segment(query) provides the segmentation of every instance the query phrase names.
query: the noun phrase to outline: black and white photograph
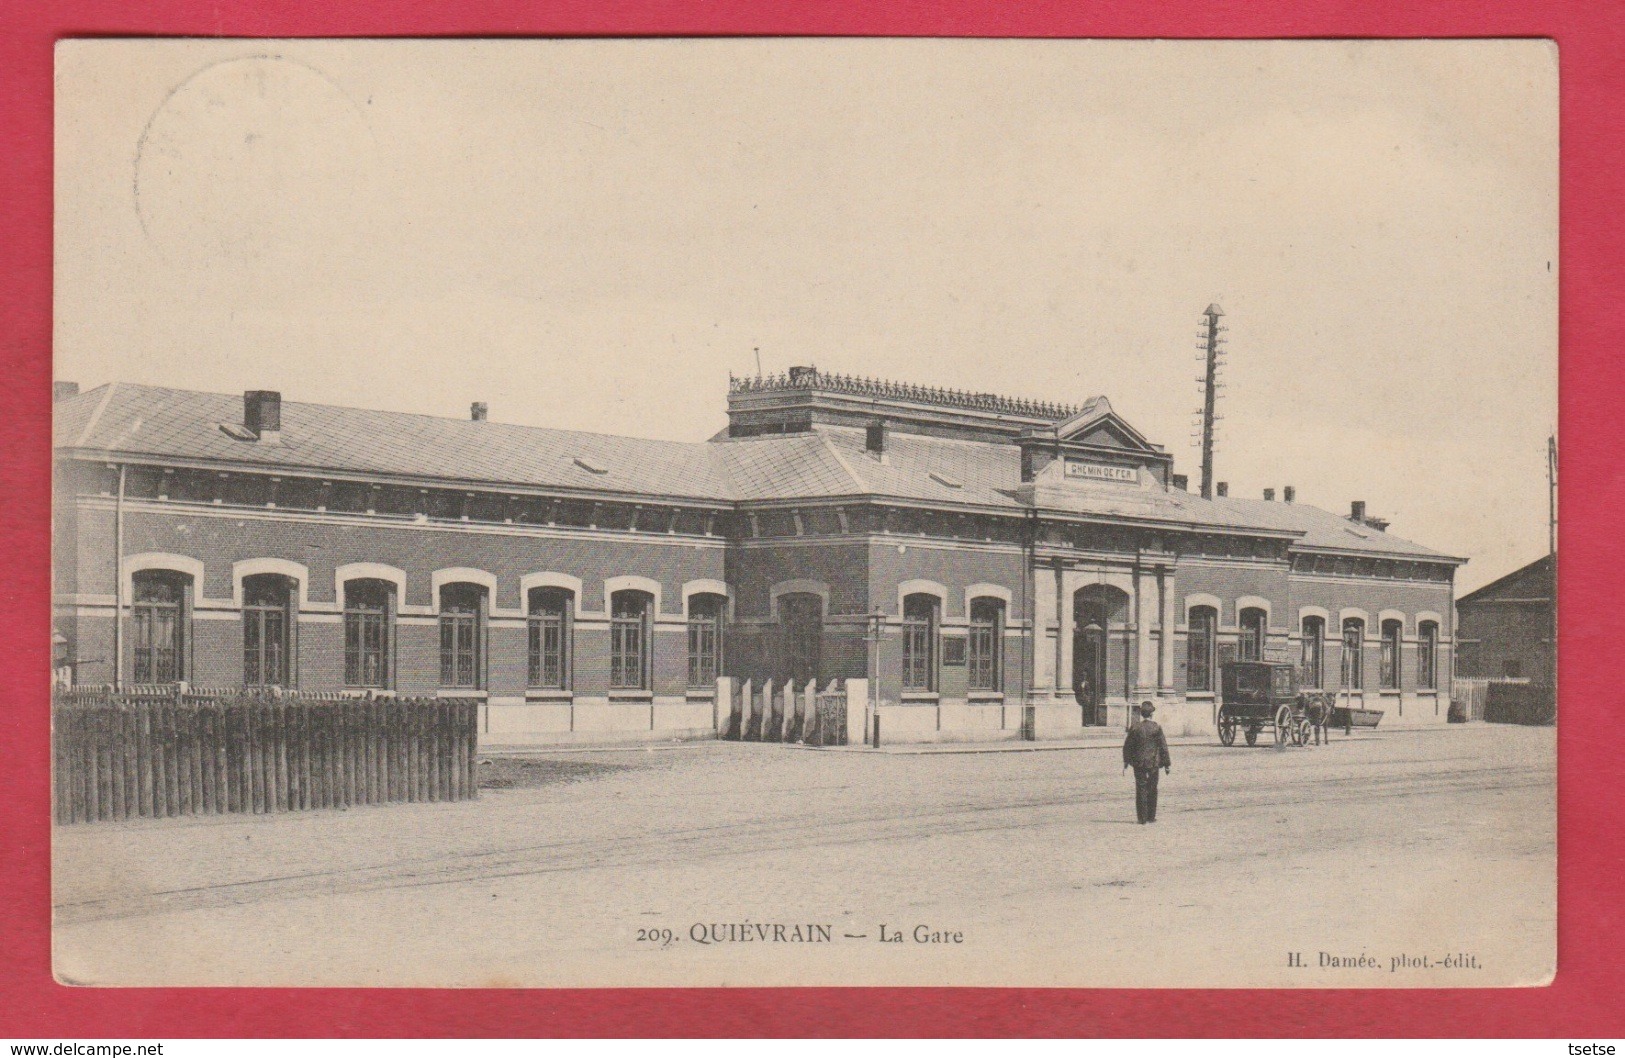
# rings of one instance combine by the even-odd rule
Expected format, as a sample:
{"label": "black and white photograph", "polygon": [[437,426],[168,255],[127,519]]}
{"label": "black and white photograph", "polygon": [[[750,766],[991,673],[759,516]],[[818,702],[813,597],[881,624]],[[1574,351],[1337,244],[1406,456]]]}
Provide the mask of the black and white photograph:
{"label": "black and white photograph", "polygon": [[56,980],[84,986],[590,987],[894,985],[1168,988],[1485,988],[1547,985],[1557,970],[1558,70],[1555,46],[1540,40],[1135,41],[733,38],[428,40],[81,39],[56,45],[52,616],[53,943]]}

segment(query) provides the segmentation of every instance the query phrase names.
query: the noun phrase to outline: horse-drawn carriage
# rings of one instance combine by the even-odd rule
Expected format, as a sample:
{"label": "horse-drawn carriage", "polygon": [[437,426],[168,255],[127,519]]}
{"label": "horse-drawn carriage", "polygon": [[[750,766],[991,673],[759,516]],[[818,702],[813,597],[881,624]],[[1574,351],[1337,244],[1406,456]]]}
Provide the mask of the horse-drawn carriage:
{"label": "horse-drawn carriage", "polygon": [[1317,728],[1324,730],[1331,716],[1334,703],[1332,694],[1299,690],[1297,668],[1292,663],[1261,661],[1234,661],[1221,664],[1221,697],[1217,717],[1218,732],[1223,746],[1233,745],[1239,730],[1249,746],[1256,745],[1263,731],[1270,731],[1276,744],[1304,745],[1315,736]]}

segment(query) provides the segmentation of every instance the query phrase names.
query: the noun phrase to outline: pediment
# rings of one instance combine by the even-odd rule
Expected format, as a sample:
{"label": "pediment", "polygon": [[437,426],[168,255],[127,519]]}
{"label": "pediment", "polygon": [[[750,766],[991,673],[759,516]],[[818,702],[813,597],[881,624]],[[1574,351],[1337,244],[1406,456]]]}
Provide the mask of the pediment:
{"label": "pediment", "polygon": [[1059,439],[1066,442],[1138,452],[1153,452],[1157,449],[1141,434],[1112,410],[1110,403],[1105,397],[1097,397],[1090,401],[1074,416],[1058,424],[1056,428]]}
{"label": "pediment", "polygon": [[1071,435],[1062,435],[1063,440],[1096,446],[1138,451],[1146,450],[1144,443],[1138,443],[1119,421],[1105,421],[1085,428]]}

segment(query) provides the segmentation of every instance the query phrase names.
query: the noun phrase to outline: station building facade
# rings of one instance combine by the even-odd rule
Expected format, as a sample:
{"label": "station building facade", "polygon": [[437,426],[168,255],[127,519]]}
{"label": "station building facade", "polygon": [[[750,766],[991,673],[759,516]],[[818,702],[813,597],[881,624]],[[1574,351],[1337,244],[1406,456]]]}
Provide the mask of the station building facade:
{"label": "station building facade", "polygon": [[681,444],[490,422],[478,404],[467,421],[288,402],[272,391],[227,395],[119,384],[62,396],[55,405],[55,634],[75,682],[94,684],[274,685],[298,691],[479,697],[486,740],[518,743],[713,736],[731,684],[790,681],[796,688],[860,681],[890,740],[1002,739],[1068,737],[1122,730],[1134,702],[1155,698],[1163,725],[1176,733],[1212,730],[1220,663],[1246,657],[1294,661],[1304,686],[1343,691],[1384,713],[1384,726],[1445,724],[1453,659],[1453,558],[1395,537],[1356,503],[1346,517],[1294,501],[1193,495],[1167,455],[1097,397],[1077,407],[826,374],[810,367],[729,382],[727,430],[706,442]]}

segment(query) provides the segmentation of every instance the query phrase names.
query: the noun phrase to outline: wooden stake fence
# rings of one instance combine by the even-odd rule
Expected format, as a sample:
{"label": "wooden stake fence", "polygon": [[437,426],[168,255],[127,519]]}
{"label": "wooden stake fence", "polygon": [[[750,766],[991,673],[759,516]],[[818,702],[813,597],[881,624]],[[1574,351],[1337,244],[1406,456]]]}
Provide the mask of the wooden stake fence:
{"label": "wooden stake fence", "polygon": [[465,800],[477,797],[477,701],[465,699],[366,699],[177,694],[153,695],[69,692],[53,701],[54,788],[55,818],[60,823],[234,813],[273,813],[380,803]]}

